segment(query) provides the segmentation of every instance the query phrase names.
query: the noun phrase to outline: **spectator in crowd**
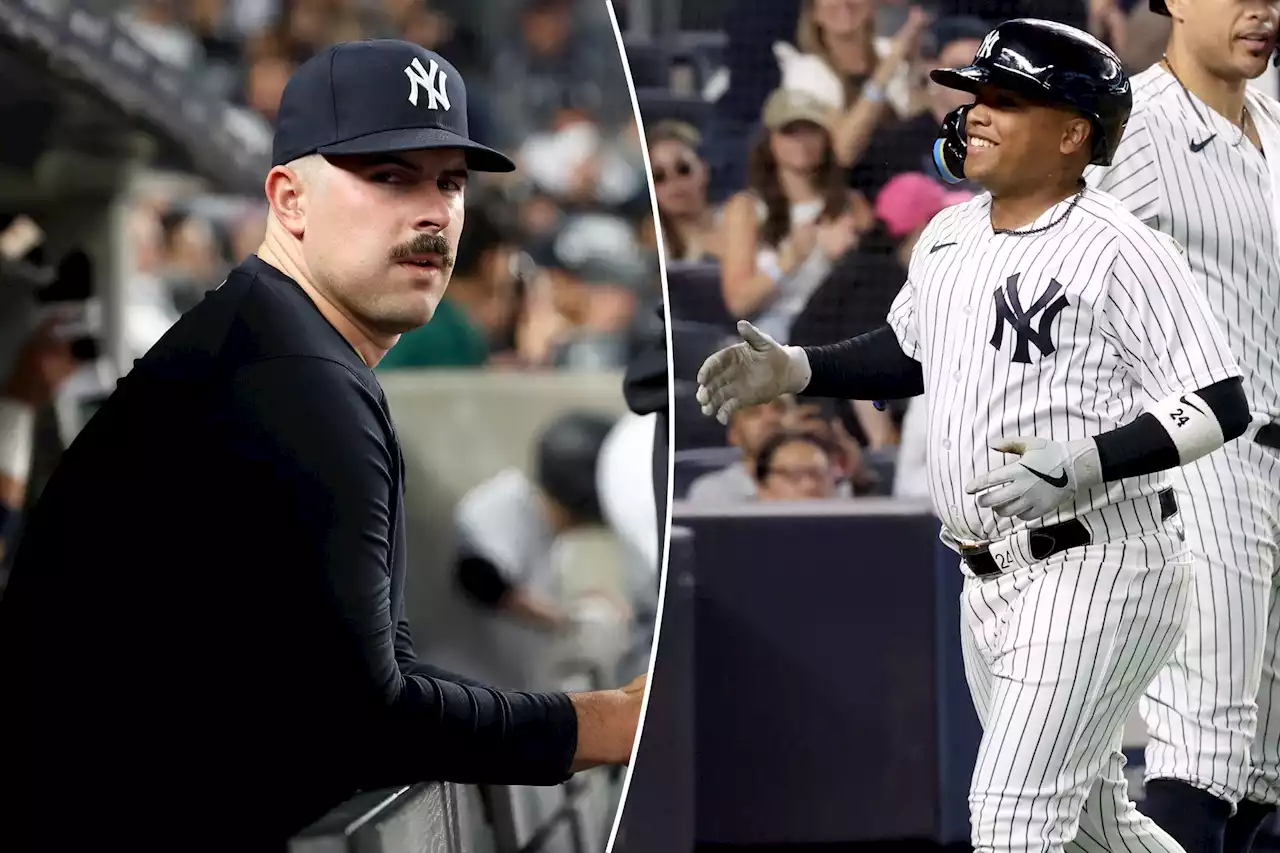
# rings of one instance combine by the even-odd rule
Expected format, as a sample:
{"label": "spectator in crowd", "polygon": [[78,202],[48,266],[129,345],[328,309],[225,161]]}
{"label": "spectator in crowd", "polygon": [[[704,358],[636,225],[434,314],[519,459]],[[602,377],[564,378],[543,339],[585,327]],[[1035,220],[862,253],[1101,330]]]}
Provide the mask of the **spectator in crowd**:
{"label": "spectator in crowd", "polygon": [[[904,24],[892,39],[878,42],[875,36],[876,0],[806,0],[799,19],[796,38],[799,49],[804,53],[821,57],[843,85],[844,96],[830,125],[833,145],[838,162],[848,169],[858,163],[874,137],[885,132],[897,115],[906,116],[910,113],[909,69],[917,54],[920,39],[930,17],[920,8],[912,8]],[[897,86],[897,97],[891,99],[890,89]]]}
{"label": "spectator in crowd", "polygon": [[[851,497],[872,494],[879,491],[881,486],[878,475],[868,467],[860,443],[849,431],[848,422],[854,419],[852,410],[846,402],[828,399],[817,400],[800,397],[783,418],[783,431],[805,433],[818,439],[825,447],[833,468],[835,477],[834,497]],[[894,442],[892,437],[885,444]]]}
{"label": "spectator in crowd", "polygon": [[588,214],[569,218],[549,242],[535,248],[536,259],[544,269],[550,304],[562,320],[559,333],[551,340],[546,355],[549,363],[573,369],[599,370],[622,366],[628,353],[627,336],[637,309],[639,295],[653,276],[641,253],[635,232],[625,221],[615,216],[600,214]]}
{"label": "spectator in crowd", "polygon": [[686,500],[699,503],[737,503],[754,498],[757,492],[756,469],[757,460],[762,448],[781,428],[791,402],[781,398],[773,403],[737,410],[731,418],[727,430],[728,443],[741,451],[741,458],[727,467],[699,476],[689,487]]}
{"label": "spectator in crowd", "polygon": [[[533,478],[514,468],[504,470],[465,494],[454,514],[458,541],[454,575],[454,612],[441,615],[449,624],[438,636],[431,656],[439,665],[505,689],[533,690],[550,689],[547,668],[554,662],[553,644],[572,631],[574,603],[568,600],[557,560],[557,545],[568,531],[603,523],[595,479],[599,452],[616,419],[588,411],[570,411],[556,418],[537,437]],[[615,612],[620,624],[626,620],[625,606]]]}
{"label": "spectator in crowd", "polygon": [[928,78],[928,72],[939,67],[964,67],[971,62],[982,40],[992,27],[977,18],[938,18],[921,43],[927,107],[924,112],[894,124],[886,132],[873,136],[863,155],[850,172],[851,185],[875,199],[888,179],[901,172],[919,172],[932,176],[936,175],[933,159],[933,145],[944,117],[954,109],[972,101],[970,94],[940,86]]}
{"label": "spectator in crowd", "polygon": [[[0,567],[4,563],[7,541],[18,520],[18,515],[24,504],[32,459],[36,414],[52,403],[60,387],[78,366],[69,344],[57,335],[52,323],[46,323],[31,336],[21,350],[16,364],[8,376],[0,396]],[[0,570],[0,592],[4,586],[4,573]]]}
{"label": "spectator in crowd", "polygon": [[833,452],[826,442],[808,431],[782,431],[771,437],[761,448],[756,464],[757,499],[764,502],[825,499],[835,497],[838,470],[833,461]]}
{"label": "spectator in crowd", "polygon": [[768,98],[763,116],[764,130],[751,150],[749,188],[735,195],[725,206],[723,221],[725,251],[722,266],[722,292],[727,309],[735,317],[752,317],[757,326],[781,342],[788,339],[792,320],[830,270],[833,262],[857,244],[861,199],[851,196],[833,149],[827,122],[830,113],[823,103],[807,93],[779,89]]}
{"label": "spectator in crowd", "polygon": [[[575,104],[578,108],[618,120],[624,115],[615,102],[625,100],[616,96],[626,90],[619,57],[594,48],[584,32],[579,31],[576,25],[573,0],[526,0],[521,14],[518,40],[499,53],[493,65],[501,75],[488,90],[487,97],[502,122],[497,144],[516,150],[531,135],[552,125],[556,114],[566,102]],[[626,104],[626,113],[630,113],[630,104]]]}
{"label": "spectator in crowd", "polygon": [[723,255],[723,241],[715,209],[708,200],[708,164],[698,155],[702,136],[691,124],[666,119],[645,130],[650,163],[658,205],[659,223],[662,230],[667,260],[692,262],[718,260]]}
{"label": "spectator in crowd", "polygon": [[773,45],[794,36],[801,0],[769,0],[752,9],[752,14],[727,14],[723,23],[726,36],[725,62],[729,88],[719,96],[706,128],[706,153],[712,172],[711,199],[719,203],[746,184],[747,177],[747,143],[758,126],[763,105],[770,93],[778,88],[782,78],[773,53]]}

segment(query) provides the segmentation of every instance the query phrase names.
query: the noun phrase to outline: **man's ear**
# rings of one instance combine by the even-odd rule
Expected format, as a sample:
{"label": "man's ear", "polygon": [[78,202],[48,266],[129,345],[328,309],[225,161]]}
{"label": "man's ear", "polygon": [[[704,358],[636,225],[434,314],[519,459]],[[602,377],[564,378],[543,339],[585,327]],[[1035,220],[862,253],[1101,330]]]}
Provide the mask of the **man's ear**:
{"label": "man's ear", "polygon": [[306,185],[302,175],[288,166],[276,166],[271,169],[265,181],[265,195],[275,216],[288,232],[300,240],[305,230]]}
{"label": "man's ear", "polygon": [[1071,154],[1082,150],[1088,152],[1092,146],[1092,127],[1091,122],[1084,118],[1074,117],[1064,127],[1060,148],[1062,154]]}

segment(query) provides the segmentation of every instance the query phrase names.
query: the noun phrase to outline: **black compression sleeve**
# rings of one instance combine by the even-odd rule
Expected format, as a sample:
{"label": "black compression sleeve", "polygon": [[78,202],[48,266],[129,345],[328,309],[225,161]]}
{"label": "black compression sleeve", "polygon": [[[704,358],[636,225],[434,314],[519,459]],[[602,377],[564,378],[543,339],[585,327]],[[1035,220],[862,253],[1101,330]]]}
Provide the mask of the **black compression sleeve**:
{"label": "black compression sleeve", "polygon": [[[1102,474],[1107,482],[1168,470],[1182,464],[1177,447],[1170,435],[1154,415],[1145,413],[1131,423],[1095,437]],[[1225,441],[1233,440],[1243,434],[1249,423],[1249,410],[1241,379],[1237,377],[1221,381],[1195,392],[1209,406],[1221,426]]]}
{"label": "black compression sleeve", "polygon": [[924,390],[922,365],[904,353],[892,329],[886,325],[871,332],[830,345],[804,348],[812,371],[812,378],[802,393],[809,396],[854,400],[879,400],[902,399],[921,395]]}
{"label": "black compression sleeve", "polygon": [[1178,450],[1171,437],[1155,416],[1149,413],[1144,413],[1129,424],[1099,435],[1095,437],[1103,479],[1107,482],[1163,471],[1176,467],[1180,464]]}

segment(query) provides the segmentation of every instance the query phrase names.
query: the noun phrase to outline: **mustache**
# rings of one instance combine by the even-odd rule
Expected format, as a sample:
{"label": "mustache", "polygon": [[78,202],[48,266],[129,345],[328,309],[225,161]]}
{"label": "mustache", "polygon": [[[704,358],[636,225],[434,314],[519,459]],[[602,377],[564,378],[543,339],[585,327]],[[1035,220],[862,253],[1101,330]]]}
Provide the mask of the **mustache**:
{"label": "mustache", "polygon": [[424,234],[418,235],[412,240],[395,248],[392,253],[392,260],[399,262],[415,255],[430,253],[440,255],[442,259],[441,265],[444,270],[448,271],[453,267],[455,259],[447,238],[440,234]]}

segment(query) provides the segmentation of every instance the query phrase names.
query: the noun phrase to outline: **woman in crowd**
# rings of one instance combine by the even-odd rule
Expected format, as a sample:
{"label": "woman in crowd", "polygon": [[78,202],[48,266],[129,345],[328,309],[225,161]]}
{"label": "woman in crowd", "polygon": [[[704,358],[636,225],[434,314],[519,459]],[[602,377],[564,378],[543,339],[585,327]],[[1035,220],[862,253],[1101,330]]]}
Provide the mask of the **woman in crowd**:
{"label": "woman in crowd", "polygon": [[833,262],[856,245],[860,226],[866,227],[873,218],[868,203],[845,187],[843,169],[837,160],[828,126],[829,107],[806,92],[777,90],[770,96],[763,111],[764,131],[751,150],[749,161],[749,187],[726,202],[723,218],[722,294],[731,315],[749,319],[780,342],[786,342],[792,321],[830,270]]}
{"label": "woman in crowd", "polygon": [[918,110],[909,81],[910,64],[916,58],[921,37],[929,23],[929,16],[919,8],[912,7],[904,23],[892,39],[877,39],[875,35],[876,0],[804,0],[797,28],[796,45],[804,53],[820,56],[844,84],[844,105],[830,125],[834,149],[840,165],[849,168],[857,163],[875,134],[899,118],[908,117]]}
{"label": "woman in crowd", "polygon": [[701,261],[718,260],[722,254],[722,241],[715,211],[707,198],[708,174],[707,166],[698,153],[702,135],[693,126],[680,121],[663,120],[646,130],[646,137],[666,256],[669,261]]}

